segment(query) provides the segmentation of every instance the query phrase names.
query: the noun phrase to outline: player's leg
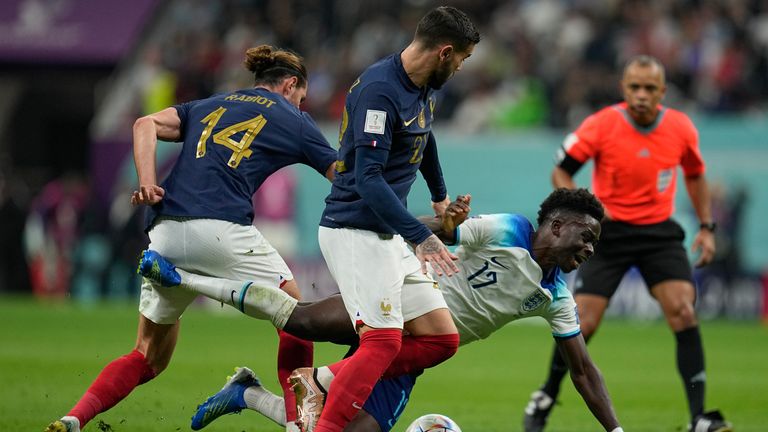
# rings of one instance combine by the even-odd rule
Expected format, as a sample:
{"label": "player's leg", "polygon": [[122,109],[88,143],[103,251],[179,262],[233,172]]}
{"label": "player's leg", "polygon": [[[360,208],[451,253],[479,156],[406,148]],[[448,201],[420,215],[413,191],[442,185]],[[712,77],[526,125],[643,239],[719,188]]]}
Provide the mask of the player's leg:
{"label": "player's leg", "polygon": [[[575,281],[574,299],[578,308],[578,314],[583,337],[588,342],[599,326],[605,311],[623,276],[631,265],[633,259],[624,237],[625,225],[612,222],[603,223],[602,239],[596,247],[594,255],[578,269]],[[542,431],[558,397],[562,381],[568,373],[568,368],[563,356],[555,344],[546,381],[541,388],[533,392],[525,411],[523,422],[525,432],[537,432]]]}
{"label": "player's leg", "polygon": [[195,296],[185,292],[180,297],[177,292],[173,300],[159,296],[150,282],[146,280],[142,286],[142,293],[137,340],[133,351],[110,362],[101,372],[76,404],[63,420],[77,420],[77,427],[57,428],[56,421],[48,427],[47,431],[66,432],[77,431],[97,415],[111,408],[130,394],[134,388],[152,379],[168,366],[177,341],[180,325],[178,317],[186,306]]}
{"label": "player's leg", "polygon": [[[304,340],[317,341],[327,341],[344,344],[358,338],[348,316],[340,295],[336,295],[314,302],[298,302],[285,290],[279,290],[272,286],[262,286],[251,281],[205,276],[178,268],[169,260],[154,251],[145,251],[140,260],[139,270],[144,276],[167,286],[178,286],[231,306],[254,318],[268,320],[276,327]],[[156,262],[157,268],[172,269],[163,273],[150,271]],[[291,280],[285,285],[289,288],[295,286],[295,282]],[[162,274],[171,275],[163,277]]]}
{"label": "player's leg", "polygon": [[[343,362],[329,366],[335,376],[316,427],[317,432],[340,431],[347,425],[362,407],[378,379],[400,351],[403,323],[400,295],[406,272],[402,265],[402,249],[404,242],[399,236],[387,239],[381,238],[374,232],[348,229],[332,229],[320,227],[318,236],[321,249],[330,271],[338,285],[350,318],[357,325],[360,336],[359,347],[354,354]],[[322,406],[315,403],[314,396],[305,413],[313,414],[306,418],[311,421]],[[297,375],[297,386],[302,382]]]}
{"label": "player's leg", "polygon": [[[398,377],[405,374],[420,373],[425,369],[432,367],[450,358],[458,350],[459,338],[458,331],[437,283],[431,276],[422,274],[417,260],[409,250],[404,251],[406,267],[413,270],[405,279],[401,295],[403,313],[407,335],[403,336],[401,350],[385,372],[384,378]],[[443,278],[445,284],[448,278]]]}
{"label": "player's leg", "polygon": [[691,268],[682,242],[684,235],[682,228],[672,220],[653,226],[657,234],[654,241],[643,256],[639,267],[653,297],[659,302],[668,324],[675,335],[677,368],[683,382],[691,419],[691,424],[696,425],[699,421],[707,425],[700,429],[708,431],[730,431],[730,424],[724,421],[719,412],[704,413],[706,378],[703,344],[695,311],[696,292],[692,280]]}

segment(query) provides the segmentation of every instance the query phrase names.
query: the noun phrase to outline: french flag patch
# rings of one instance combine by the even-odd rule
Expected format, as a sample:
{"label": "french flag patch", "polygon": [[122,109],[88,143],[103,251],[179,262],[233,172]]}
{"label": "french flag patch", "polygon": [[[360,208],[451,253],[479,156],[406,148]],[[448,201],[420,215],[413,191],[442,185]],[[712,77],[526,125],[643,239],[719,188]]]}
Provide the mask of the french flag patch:
{"label": "french flag patch", "polygon": [[377,145],[377,140],[372,140],[371,143],[372,147],[376,147]]}

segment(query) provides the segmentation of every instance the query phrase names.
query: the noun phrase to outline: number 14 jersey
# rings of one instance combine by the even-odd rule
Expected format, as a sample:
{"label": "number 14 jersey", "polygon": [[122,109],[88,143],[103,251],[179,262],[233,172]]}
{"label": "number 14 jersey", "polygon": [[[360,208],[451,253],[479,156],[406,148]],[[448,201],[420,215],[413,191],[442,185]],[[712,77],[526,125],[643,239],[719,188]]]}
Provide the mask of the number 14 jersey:
{"label": "number 14 jersey", "polygon": [[337,151],[330,146],[309,115],[299,110],[280,95],[262,88],[254,88],[216,95],[209,98],[185,103],[174,106],[181,120],[182,150],[170,174],[160,185],[166,190],[163,200],[152,208],[148,215],[148,226],[158,215],[217,219],[250,226],[254,213],[251,197],[269,175],[286,166],[298,163],[308,165],[324,175],[328,167],[336,160]]}

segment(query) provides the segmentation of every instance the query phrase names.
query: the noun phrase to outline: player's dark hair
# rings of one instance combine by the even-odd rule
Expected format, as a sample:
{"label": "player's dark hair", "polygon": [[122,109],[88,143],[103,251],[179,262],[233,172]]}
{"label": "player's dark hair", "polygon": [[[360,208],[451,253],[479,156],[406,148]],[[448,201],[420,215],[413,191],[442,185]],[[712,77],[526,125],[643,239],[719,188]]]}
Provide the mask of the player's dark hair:
{"label": "player's dark hair", "polygon": [[254,73],[255,80],[255,84],[265,84],[271,86],[279,85],[284,79],[293,76],[298,77],[297,85],[300,87],[305,87],[307,83],[307,72],[301,57],[293,52],[286,50],[274,48],[268,44],[247,49],[244,64],[247,69]]}
{"label": "player's dark hair", "polygon": [[459,51],[466,51],[470,45],[477,44],[480,40],[480,35],[476,27],[465,13],[451,6],[442,6],[429,11],[418,23],[415,34],[415,39],[419,41],[425,48],[430,49],[435,47],[440,44],[451,44]]}
{"label": "player's dark hair", "polygon": [[649,67],[654,66],[658,68],[661,72],[662,79],[665,77],[665,68],[663,64],[656,58],[652,56],[648,55],[635,55],[626,62],[623,71],[624,76],[631,65],[632,66],[635,65],[643,67]]}
{"label": "player's dark hair", "polygon": [[537,222],[540,227],[547,219],[550,219],[555,213],[566,212],[582,215],[590,215],[598,221],[602,220],[604,216],[604,210],[602,205],[593,194],[586,189],[582,188],[576,189],[559,188],[552,192],[541,204],[538,214]]}

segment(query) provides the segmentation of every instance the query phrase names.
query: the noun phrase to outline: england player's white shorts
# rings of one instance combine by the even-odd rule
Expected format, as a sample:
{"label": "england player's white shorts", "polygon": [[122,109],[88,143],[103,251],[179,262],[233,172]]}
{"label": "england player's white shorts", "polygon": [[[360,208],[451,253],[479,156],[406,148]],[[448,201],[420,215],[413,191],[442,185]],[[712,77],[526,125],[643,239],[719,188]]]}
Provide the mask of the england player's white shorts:
{"label": "england player's white shorts", "polygon": [[344,228],[336,229],[320,226],[318,236],[319,244],[331,274],[337,283],[348,313],[354,325],[364,324],[374,328],[403,328],[403,323],[433,310],[447,307],[435,281],[430,274],[422,274],[419,261],[400,236],[396,235],[389,239],[382,238],[376,233],[370,231]]}
{"label": "england player's white shorts", "polygon": [[[209,276],[254,282],[259,285],[279,287],[287,281],[292,280],[293,276],[283,259],[254,226],[247,226],[214,219],[201,219],[179,220],[160,218],[151,229],[149,233],[150,241],[149,248],[158,252],[177,266],[187,271]],[[196,298],[197,294],[179,287],[164,287],[145,278],[142,283],[139,310],[145,317],[157,324],[174,324],[190,303]]]}

